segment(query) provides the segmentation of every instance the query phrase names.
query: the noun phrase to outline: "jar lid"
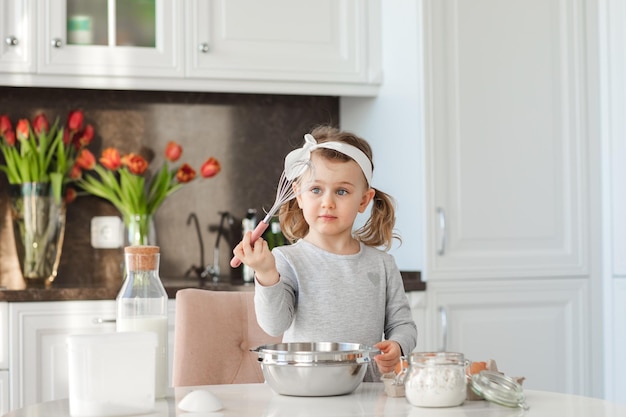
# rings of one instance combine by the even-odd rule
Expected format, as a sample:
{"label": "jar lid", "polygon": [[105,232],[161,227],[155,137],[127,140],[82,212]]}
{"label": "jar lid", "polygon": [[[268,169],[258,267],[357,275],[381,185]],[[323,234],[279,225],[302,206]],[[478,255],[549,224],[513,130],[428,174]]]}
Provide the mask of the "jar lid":
{"label": "jar lid", "polygon": [[470,383],[471,389],[478,395],[489,401],[503,406],[512,407],[520,407],[526,410],[529,408],[525,401],[525,396],[521,385],[511,378],[496,372],[490,371],[481,371],[480,373],[472,375]]}

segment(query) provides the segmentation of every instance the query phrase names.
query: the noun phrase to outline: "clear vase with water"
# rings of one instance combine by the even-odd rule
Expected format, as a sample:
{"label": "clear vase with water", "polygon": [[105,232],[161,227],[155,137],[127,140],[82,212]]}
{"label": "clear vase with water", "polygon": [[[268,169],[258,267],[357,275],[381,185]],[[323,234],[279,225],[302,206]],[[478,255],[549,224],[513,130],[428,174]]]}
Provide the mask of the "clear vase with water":
{"label": "clear vase with water", "polygon": [[13,222],[15,245],[21,270],[28,287],[49,286],[57,275],[63,245],[66,217],[65,201],[56,199],[53,195],[51,184],[36,182],[13,185],[9,187],[11,199],[11,215]]}
{"label": "clear vase with water", "polygon": [[157,334],[157,348],[155,374],[155,398],[162,398],[166,396],[168,384],[168,325],[167,310],[168,296],[159,277],[159,263],[160,259],[159,246],[130,246],[125,248],[125,278],[121,289],[116,299],[117,307],[117,331],[151,331]]}

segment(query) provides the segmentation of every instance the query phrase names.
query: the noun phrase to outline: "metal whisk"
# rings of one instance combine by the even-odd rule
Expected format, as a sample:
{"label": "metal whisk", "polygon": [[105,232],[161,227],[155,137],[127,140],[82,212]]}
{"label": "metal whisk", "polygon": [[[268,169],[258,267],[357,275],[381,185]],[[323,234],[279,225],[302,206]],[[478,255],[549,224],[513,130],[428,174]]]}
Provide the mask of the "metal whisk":
{"label": "metal whisk", "polygon": [[[292,163],[285,167],[279,179],[276,196],[274,203],[262,221],[261,220],[251,234],[251,243],[254,243],[266,230],[270,223],[271,219],[281,206],[291,200],[304,191],[301,184],[296,193],[293,185],[297,180],[304,177],[304,174],[313,169],[309,158],[305,160],[299,160]],[[231,267],[236,268],[242,263],[235,255],[230,262]]]}

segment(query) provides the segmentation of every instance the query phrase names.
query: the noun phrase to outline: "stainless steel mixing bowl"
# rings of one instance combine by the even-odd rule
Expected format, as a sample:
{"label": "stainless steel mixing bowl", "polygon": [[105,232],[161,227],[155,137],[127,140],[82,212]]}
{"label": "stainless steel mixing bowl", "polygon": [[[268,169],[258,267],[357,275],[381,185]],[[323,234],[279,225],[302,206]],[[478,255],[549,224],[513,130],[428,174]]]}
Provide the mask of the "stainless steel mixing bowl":
{"label": "stainless steel mixing bowl", "polygon": [[282,395],[301,396],[331,396],[347,394],[355,390],[362,381],[368,366],[374,355],[380,353],[378,349],[355,343],[316,342],[312,343],[284,343],[261,346],[251,351],[257,352],[266,381],[274,391]]}

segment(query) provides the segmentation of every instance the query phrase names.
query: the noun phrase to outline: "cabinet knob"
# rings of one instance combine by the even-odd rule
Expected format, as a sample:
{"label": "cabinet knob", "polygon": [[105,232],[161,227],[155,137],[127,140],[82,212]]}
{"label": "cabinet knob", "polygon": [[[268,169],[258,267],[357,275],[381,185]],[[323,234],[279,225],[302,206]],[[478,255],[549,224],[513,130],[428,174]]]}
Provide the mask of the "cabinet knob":
{"label": "cabinet knob", "polygon": [[100,317],[96,317],[92,319],[93,324],[99,324],[112,323],[116,323],[116,319],[107,319]]}
{"label": "cabinet knob", "polygon": [[205,42],[199,45],[198,50],[203,53],[208,53],[209,51],[209,44]]}
{"label": "cabinet knob", "polygon": [[7,36],[5,39],[5,43],[10,46],[17,46],[19,43],[18,39],[14,36],[10,35],[12,36]]}
{"label": "cabinet knob", "polygon": [[51,45],[56,48],[60,48],[62,45],[63,44],[61,39],[57,38],[55,38],[51,40]]}

